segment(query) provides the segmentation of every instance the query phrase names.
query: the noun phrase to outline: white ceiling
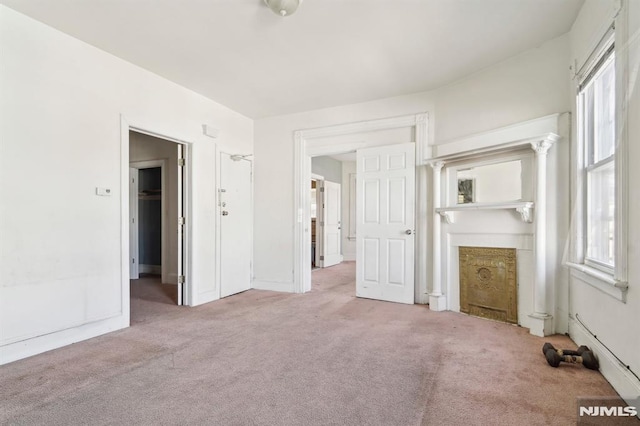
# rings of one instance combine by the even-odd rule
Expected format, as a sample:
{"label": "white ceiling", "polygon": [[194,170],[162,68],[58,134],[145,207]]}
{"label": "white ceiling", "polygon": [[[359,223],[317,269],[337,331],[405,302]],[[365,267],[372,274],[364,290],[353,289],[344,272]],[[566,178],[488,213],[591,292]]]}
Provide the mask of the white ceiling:
{"label": "white ceiling", "polygon": [[247,116],[257,118],[360,102],[428,90],[439,87],[566,33],[575,19],[584,0],[306,0],[294,15],[282,19],[270,11],[261,0],[0,0],[3,4],[202,94]]}

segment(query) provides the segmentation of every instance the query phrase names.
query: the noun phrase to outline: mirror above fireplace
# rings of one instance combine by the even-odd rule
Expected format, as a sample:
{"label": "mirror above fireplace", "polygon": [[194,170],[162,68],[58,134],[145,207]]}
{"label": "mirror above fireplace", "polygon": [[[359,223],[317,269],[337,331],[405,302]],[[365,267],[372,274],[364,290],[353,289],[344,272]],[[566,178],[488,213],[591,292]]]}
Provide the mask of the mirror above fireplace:
{"label": "mirror above fireplace", "polygon": [[519,153],[512,153],[506,156],[470,160],[447,164],[445,168],[447,183],[446,188],[445,207],[468,207],[530,201],[533,199],[532,153],[523,151]]}
{"label": "mirror above fireplace", "polygon": [[467,168],[457,169],[456,177],[457,181],[457,195],[456,204],[506,202],[522,200],[522,171],[521,160],[515,160],[504,162],[471,167]]}

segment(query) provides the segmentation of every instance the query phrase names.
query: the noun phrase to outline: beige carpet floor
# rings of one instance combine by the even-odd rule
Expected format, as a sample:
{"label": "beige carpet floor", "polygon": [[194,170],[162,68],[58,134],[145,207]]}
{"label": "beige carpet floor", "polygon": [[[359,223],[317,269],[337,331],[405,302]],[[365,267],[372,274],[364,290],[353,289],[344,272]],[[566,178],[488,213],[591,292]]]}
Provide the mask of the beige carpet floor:
{"label": "beige carpet floor", "polygon": [[546,340],[559,347],[576,347],[566,336],[553,336],[545,339],[531,336],[526,329],[451,312],[436,313],[421,305],[412,306],[355,298],[354,264],[347,262],[337,266],[313,271],[313,291],[304,295],[252,290],[196,308],[177,307],[168,287],[153,287],[153,279],[132,290],[132,327],[0,367],[0,424],[9,425],[415,425],[574,425],[577,419],[576,398],[617,395],[600,373],[569,364],[556,369],[548,367],[540,349]]}

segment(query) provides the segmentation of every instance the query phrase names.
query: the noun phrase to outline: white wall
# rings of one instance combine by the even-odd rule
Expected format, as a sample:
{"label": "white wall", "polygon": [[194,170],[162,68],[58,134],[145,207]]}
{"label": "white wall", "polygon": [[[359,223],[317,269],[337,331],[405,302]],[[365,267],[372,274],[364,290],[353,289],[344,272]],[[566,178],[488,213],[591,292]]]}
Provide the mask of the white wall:
{"label": "white wall", "polygon": [[318,175],[323,176],[325,180],[332,182],[342,184],[342,167],[341,162],[330,157],[324,156],[319,157],[312,157],[312,173]]}
{"label": "white wall", "polygon": [[[216,176],[214,140],[202,135],[201,126],[205,122],[220,129],[219,146],[245,153],[252,152],[253,128],[251,120],[199,95],[0,5],[0,50],[2,54],[0,73],[1,154],[0,159],[0,230],[2,242],[0,257],[0,362],[6,362],[126,326],[129,318],[128,303],[123,297],[123,275],[128,277],[128,264],[122,265],[123,247],[128,251],[128,242],[121,239],[121,213],[127,194],[121,193],[121,164],[129,155],[121,150],[121,114],[131,123],[192,144],[191,217],[192,244],[189,280],[193,286],[192,304],[202,303],[216,298],[215,265]],[[95,187],[109,187],[114,195],[105,197],[95,195]],[[35,169],[41,173],[24,173]]]}
{"label": "white wall", "polygon": [[[640,280],[640,200],[636,183],[640,181],[640,168],[636,166],[640,161],[640,94],[640,75],[638,71],[640,67],[640,2],[631,0],[622,2],[623,8],[616,21],[616,69],[624,77],[616,82],[616,95],[627,103],[627,118],[617,124],[628,133],[629,149],[627,160],[629,164],[627,178],[629,185],[627,194],[629,225],[627,236],[629,243],[628,277],[629,287],[626,303],[621,302],[588,284],[585,280],[571,276],[569,295],[571,320],[569,326],[571,337],[579,344],[586,344],[595,350],[600,359],[601,371],[621,395],[629,400],[640,397],[640,382],[622,367],[597,340],[586,331],[576,319],[579,319],[636,374],[640,375],[640,296],[639,290]],[[613,21],[616,11],[617,0],[587,0],[573,26],[571,33],[571,61],[580,68]],[[620,60],[628,53],[628,69],[624,69]],[[570,96],[571,106],[575,111],[575,98]],[[573,200],[579,188],[573,188]],[[572,80],[571,85],[578,84]]]}
{"label": "white wall", "polygon": [[437,90],[433,93],[435,105],[435,142],[438,144],[467,135],[477,133],[544,116],[555,113],[568,111],[567,97],[569,88],[566,82],[568,71],[567,57],[569,45],[569,36],[565,35],[545,43],[538,47]]}
{"label": "white wall", "polygon": [[[363,103],[257,120],[255,124],[255,209],[265,213],[255,216],[254,259],[254,272],[256,281],[273,283],[273,288],[293,288],[294,230],[296,216],[294,211],[293,168],[294,131],[339,124],[428,112],[430,117],[430,143],[438,144],[460,137],[559,112],[568,111],[569,86],[567,80],[569,38],[565,35],[446,87],[433,91]],[[425,217],[426,222],[431,224],[431,217]]]}

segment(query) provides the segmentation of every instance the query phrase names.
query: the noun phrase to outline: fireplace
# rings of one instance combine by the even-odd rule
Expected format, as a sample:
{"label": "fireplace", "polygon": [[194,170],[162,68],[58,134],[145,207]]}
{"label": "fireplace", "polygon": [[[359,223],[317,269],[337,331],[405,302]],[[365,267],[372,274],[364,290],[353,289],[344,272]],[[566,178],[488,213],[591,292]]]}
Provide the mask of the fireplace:
{"label": "fireplace", "polygon": [[[533,335],[544,336],[568,329],[568,325],[562,316],[554,319],[553,312],[567,309],[568,274],[560,266],[562,238],[569,230],[566,195],[569,188],[558,165],[567,159],[569,148],[567,144],[571,122],[569,114],[555,114],[432,145],[430,158],[425,159],[432,169],[432,199],[434,213],[432,231],[433,252],[431,290],[428,294],[430,309],[435,311],[452,310],[512,323],[528,328]],[[561,149],[550,150],[562,140]]]}
{"label": "fireplace", "polygon": [[460,307],[460,311],[475,316],[511,323],[518,323],[517,304],[517,291],[516,248],[468,247],[459,247]]}

